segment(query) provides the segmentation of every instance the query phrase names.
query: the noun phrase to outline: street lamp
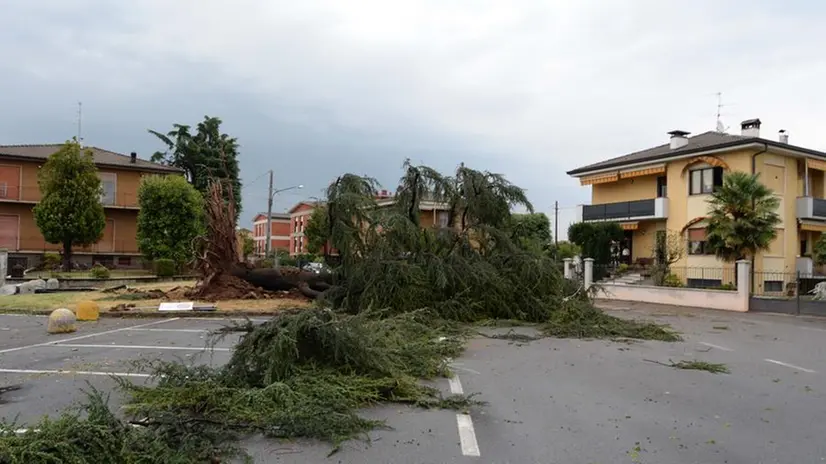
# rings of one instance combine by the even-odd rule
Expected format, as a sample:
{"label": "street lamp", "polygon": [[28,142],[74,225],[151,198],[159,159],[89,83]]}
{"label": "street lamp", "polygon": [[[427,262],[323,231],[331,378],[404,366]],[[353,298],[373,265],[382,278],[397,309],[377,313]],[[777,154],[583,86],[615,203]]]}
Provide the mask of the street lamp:
{"label": "street lamp", "polygon": [[266,253],[265,257],[269,257],[272,250],[271,237],[272,229],[271,231],[272,219],[271,217],[272,213],[272,208],[274,196],[279,193],[291,190],[303,189],[303,184],[298,185],[276,190],[273,190],[273,171],[269,170],[269,193],[268,198],[267,221],[266,242],[265,247]]}

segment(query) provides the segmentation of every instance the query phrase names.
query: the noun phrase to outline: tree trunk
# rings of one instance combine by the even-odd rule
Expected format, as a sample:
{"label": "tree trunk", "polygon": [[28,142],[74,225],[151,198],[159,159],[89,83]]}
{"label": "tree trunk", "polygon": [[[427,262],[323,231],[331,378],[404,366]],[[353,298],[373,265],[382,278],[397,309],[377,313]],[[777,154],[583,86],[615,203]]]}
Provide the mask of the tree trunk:
{"label": "tree trunk", "polygon": [[64,271],[72,271],[72,260],[71,262],[72,246],[71,241],[63,241],[63,265]]}

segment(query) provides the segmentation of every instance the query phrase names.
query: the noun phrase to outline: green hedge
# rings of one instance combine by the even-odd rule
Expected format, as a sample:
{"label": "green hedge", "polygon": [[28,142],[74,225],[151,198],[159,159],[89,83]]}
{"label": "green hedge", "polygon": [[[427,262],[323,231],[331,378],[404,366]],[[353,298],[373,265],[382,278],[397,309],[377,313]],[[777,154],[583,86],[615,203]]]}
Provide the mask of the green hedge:
{"label": "green hedge", "polygon": [[153,263],[154,270],[155,274],[159,277],[170,277],[175,275],[176,273],[177,266],[174,260],[170,259],[156,259]]}

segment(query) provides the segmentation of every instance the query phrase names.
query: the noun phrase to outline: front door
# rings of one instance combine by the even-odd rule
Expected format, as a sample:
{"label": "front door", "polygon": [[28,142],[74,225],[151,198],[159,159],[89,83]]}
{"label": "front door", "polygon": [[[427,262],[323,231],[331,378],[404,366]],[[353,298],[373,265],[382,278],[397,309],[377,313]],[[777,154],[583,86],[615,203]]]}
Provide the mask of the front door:
{"label": "front door", "polygon": [[632,250],[633,242],[633,230],[625,230],[623,238],[620,245],[620,262],[628,265],[632,265],[633,248]]}

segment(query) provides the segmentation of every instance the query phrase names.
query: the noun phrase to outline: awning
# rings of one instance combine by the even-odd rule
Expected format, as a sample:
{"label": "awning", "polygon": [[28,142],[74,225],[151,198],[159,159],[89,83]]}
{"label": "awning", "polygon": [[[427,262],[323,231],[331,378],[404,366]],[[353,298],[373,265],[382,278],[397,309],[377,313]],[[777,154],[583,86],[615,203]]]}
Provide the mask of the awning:
{"label": "awning", "polygon": [[800,225],[800,231],[826,232],[826,224],[819,224],[803,222]]}
{"label": "awning", "polygon": [[617,171],[610,173],[606,173],[590,176],[580,178],[581,185],[589,185],[605,183],[612,182],[616,182],[619,178]]}
{"label": "awning", "polygon": [[639,222],[626,222],[624,223],[620,223],[620,227],[624,230],[637,230],[639,225]]}
{"label": "awning", "polygon": [[826,161],[817,160],[813,159],[808,159],[806,160],[808,168],[822,171],[826,171]]}
{"label": "awning", "polygon": [[666,169],[664,164],[659,166],[642,168],[628,171],[620,172],[620,178],[624,179],[649,175],[664,173]]}

